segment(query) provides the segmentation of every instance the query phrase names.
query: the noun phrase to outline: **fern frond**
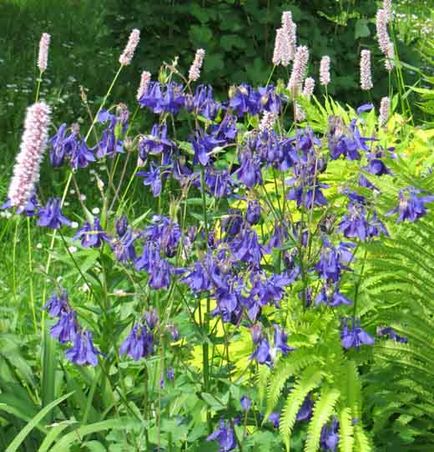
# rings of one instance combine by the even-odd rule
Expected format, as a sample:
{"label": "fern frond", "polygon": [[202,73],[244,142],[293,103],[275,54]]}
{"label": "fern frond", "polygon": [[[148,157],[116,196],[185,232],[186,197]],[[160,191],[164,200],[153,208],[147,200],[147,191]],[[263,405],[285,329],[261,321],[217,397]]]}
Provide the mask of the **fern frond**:
{"label": "fern frond", "polygon": [[370,452],[373,450],[371,442],[369,438],[364,430],[361,425],[355,424],[354,429],[355,451],[360,452]]}
{"label": "fern frond", "polygon": [[339,413],[339,450],[342,452],[352,452],[354,443],[354,429],[352,421],[351,410],[348,408],[342,408]]}
{"label": "fern frond", "polygon": [[271,372],[270,368],[266,366],[260,366],[258,370],[257,377],[257,384],[258,390],[259,404],[262,406],[265,395],[265,390],[267,386],[267,382],[270,376]]}
{"label": "fern frond", "polygon": [[283,388],[289,377],[297,375],[305,368],[319,361],[319,357],[314,353],[305,351],[307,349],[297,349],[284,359],[282,359],[278,362],[274,371],[271,375],[268,384],[266,418],[269,416],[277,404]]}
{"label": "fern frond", "polygon": [[320,397],[315,404],[313,411],[313,415],[308,427],[307,440],[305,446],[305,452],[315,452],[319,449],[319,445],[322,427],[331,417],[340,395],[340,391],[335,388],[331,388],[323,390]]}
{"label": "fern frond", "polygon": [[296,420],[297,414],[307,395],[320,384],[322,377],[322,372],[315,367],[308,367],[303,373],[288,396],[280,419],[279,426],[280,432],[283,438],[287,451],[290,451],[290,437]]}

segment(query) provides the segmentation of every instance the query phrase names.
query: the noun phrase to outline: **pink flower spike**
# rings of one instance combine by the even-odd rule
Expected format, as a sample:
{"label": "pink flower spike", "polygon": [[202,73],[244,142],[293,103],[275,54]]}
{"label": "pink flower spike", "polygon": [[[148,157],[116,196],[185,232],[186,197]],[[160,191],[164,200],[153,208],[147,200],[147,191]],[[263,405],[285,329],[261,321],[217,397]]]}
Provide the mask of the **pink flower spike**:
{"label": "pink flower spike", "polygon": [[311,77],[307,77],[304,82],[303,92],[303,96],[304,96],[309,99],[313,94],[315,86],[315,80]]}
{"label": "pink flower spike", "polygon": [[373,88],[372,78],[371,71],[371,52],[365,49],[361,51],[360,66],[360,83],[361,89],[367,91]]}
{"label": "pink flower spike", "polygon": [[288,37],[283,28],[278,28],[276,32],[275,44],[272,61],[274,65],[281,65],[285,67],[288,66],[292,58],[291,55],[291,50],[290,43]]}
{"label": "pink flower spike", "polygon": [[132,59],[134,55],[136,49],[140,40],[140,31],[137,29],[133,29],[129,37],[128,43],[124,49],[124,50],[119,59],[119,63],[124,66],[131,64]]}
{"label": "pink flower spike", "polygon": [[326,86],[330,83],[331,79],[330,72],[330,57],[326,55],[322,57],[320,64],[320,84],[324,86]]}
{"label": "pink flower spike", "polygon": [[40,40],[39,45],[39,51],[37,65],[41,73],[45,71],[47,69],[48,63],[48,55],[50,42],[51,38],[50,34],[46,33],[43,33]]}
{"label": "pink flower spike", "polygon": [[292,91],[293,95],[297,95],[299,91],[301,91],[305,73],[306,72],[309,58],[309,50],[307,46],[298,46],[296,52],[294,62],[291,75],[288,84],[288,89]]}
{"label": "pink flower spike", "polygon": [[389,22],[391,21],[393,16],[392,5],[392,0],[383,0],[383,9],[385,13],[386,21]]}
{"label": "pink flower spike", "polygon": [[205,50],[203,49],[198,49],[196,52],[194,60],[189,70],[189,81],[196,81],[198,80],[200,76],[200,72],[202,67],[205,55]]}
{"label": "pink flower spike", "polygon": [[142,98],[142,96],[146,94],[148,90],[149,85],[151,78],[151,73],[147,71],[143,71],[141,75],[140,85],[139,86],[136,97],[138,101]]}
{"label": "pink flower spike", "polygon": [[379,114],[379,126],[382,127],[386,124],[389,118],[390,112],[390,98],[388,97],[383,97],[381,100]]}
{"label": "pink flower spike", "polygon": [[12,207],[23,208],[34,192],[35,186],[39,179],[40,166],[48,137],[48,129],[50,122],[50,109],[48,105],[43,102],[32,104],[27,110],[24,126],[24,130],[20,147],[20,151],[17,156],[8,192],[8,197]]}

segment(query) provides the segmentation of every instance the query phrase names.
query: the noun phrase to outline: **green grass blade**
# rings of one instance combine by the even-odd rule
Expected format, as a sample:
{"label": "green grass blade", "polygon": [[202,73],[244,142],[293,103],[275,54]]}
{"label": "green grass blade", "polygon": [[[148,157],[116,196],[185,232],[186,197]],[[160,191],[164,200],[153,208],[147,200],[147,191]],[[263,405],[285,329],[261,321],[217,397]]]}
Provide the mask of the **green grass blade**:
{"label": "green grass blade", "polygon": [[57,438],[66,428],[75,423],[77,422],[75,421],[66,421],[61,423],[60,423],[55,426],[52,427],[44,439],[41,445],[38,450],[38,452],[47,452],[51,446]]}
{"label": "green grass blade", "polygon": [[69,393],[65,395],[52,402],[40,410],[37,415],[33,417],[14,439],[11,443],[6,450],[6,452],[13,452],[17,451],[21,444],[27,436],[44,418],[52,409],[64,400],[68,398],[72,393]]}
{"label": "green grass blade", "polygon": [[70,449],[70,447],[73,443],[82,439],[87,435],[106,430],[126,430],[130,427],[136,427],[142,425],[142,423],[136,420],[129,418],[120,418],[116,419],[110,419],[88,425],[82,426],[63,436],[57,444],[51,448],[51,452],[63,452]]}
{"label": "green grass blade", "polygon": [[55,358],[56,354],[56,345],[52,339],[49,333],[49,329],[46,327],[44,330],[43,346],[42,389],[42,402],[43,406],[48,406],[55,398],[55,384],[56,362]]}

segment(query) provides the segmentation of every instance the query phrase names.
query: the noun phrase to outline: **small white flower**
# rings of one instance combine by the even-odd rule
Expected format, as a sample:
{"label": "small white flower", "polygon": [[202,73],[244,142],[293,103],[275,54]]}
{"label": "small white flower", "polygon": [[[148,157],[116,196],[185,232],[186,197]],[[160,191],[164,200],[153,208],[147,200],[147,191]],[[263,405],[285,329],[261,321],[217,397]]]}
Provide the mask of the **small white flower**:
{"label": "small white flower", "polygon": [[77,251],[77,247],[73,246],[70,246],[68,249],[71,254],[75,253]]}
{"label": "small white flower", "polygon": [[100,213],[100,209],[98,207],[94,207],[96,208],[93,208],[91,212],[93,213],[91,214],[98,215]]}
{"label": "small white flower", "polygon": [[90,289],[87,283],[84,283],[80,288],[79,286],[79,291],[87,293],[85,292],[89,292]]}

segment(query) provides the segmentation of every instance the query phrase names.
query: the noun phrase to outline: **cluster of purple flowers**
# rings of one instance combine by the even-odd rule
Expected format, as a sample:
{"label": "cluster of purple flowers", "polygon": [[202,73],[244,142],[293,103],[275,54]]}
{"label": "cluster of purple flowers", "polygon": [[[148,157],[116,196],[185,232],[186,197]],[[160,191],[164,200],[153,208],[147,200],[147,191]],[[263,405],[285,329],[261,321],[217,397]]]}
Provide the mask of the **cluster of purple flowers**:
{"label": "cluster of purple flowers", "polygon": [[155,340],[154,335],[154,331],[158,323],[158,316],[155,310],[153,309],[144,314],[143,319],[134,325],[129,334],[120,347],[120,353],[130,356],[133,360],[137,361],[153,353]]}
{"label": "cluster of purple flowers", "polygon": [[346,349],[354,348],[358,348],[362,345],[373,345],[374,341],[374,338],[361,328],[359,319],[343,319],[343,324],[341,332],[341,340],[342,346]]}
{"label": "cluster of purple flowers", "polygon": [[56,324],[52,326],[50,332],[52,337],[58,340],[61,344],[72,343],[71,348],[66,351],[65,355],[68,360],[79,365],[87,365],[96,366],[98,363],[98,354],[101,354],[94,346],[91,332],[80,327],[77,318],[77,314],[71,307],[68,301],[68,296],[65,290],[59,294],[53,293],[44,307],[51,317],[58,319]]}

